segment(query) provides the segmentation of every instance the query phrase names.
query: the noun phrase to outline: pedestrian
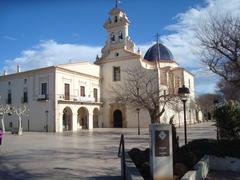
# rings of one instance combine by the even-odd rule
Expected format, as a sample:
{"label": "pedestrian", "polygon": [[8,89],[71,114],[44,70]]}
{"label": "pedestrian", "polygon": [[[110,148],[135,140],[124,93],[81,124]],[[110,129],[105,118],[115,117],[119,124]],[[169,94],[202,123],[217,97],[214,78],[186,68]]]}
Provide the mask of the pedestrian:
{"label": "pedestrian", "polygon": [[2,128],[0,128],[0,146],[2,143],[3,133],[4,135]]}

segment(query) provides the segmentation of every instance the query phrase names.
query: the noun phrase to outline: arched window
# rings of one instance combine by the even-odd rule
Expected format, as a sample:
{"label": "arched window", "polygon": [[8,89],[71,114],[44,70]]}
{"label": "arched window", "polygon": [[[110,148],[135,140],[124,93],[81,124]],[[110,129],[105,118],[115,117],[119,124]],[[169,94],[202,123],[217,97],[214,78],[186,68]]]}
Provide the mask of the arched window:
{"label": "arched window", "polygon": [[113,32],[111,36],[111,41],[114,42],[115,42],[115,34]]}
{"label": "arched window", "polygon": [[118,36],[121,41],[123,38],[123,34],[120,30],[119,32],[119,35]]}
{"label": "arched window", "polygon": [[116,24],[118,22],[118,18],[119,17],[115,16],[114,21]]}

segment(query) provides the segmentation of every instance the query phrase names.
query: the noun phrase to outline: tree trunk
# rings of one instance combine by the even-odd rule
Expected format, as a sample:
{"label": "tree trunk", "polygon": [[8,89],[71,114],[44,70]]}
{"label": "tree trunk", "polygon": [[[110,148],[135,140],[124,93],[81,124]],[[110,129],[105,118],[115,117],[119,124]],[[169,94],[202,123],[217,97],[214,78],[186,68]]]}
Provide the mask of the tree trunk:
{"label": "tree trunk", "polygon": [[150,111],[152,112],[149,111],[150,117],[151,118],[151,122],[152,124],[155,123],[160,123],[159,118],[157,115],[158,114],[154,111]]}
{"label": "tree trunk", "polygon": [[19,117],[19,126],[18,135],[22,135],[22,120],[20,116]]}
{"label": "tree trunk", "polygon": [[178,117],[179,126],[180,128],[181,122],[179,121],[181,121],[180,117],[180,113],[178,112],[177,111]]}
{"label": "tree trunk", "polygon": [[4,120],[4,116],[3,114],[1,121],[3,133],[5,133],[5,127]]}

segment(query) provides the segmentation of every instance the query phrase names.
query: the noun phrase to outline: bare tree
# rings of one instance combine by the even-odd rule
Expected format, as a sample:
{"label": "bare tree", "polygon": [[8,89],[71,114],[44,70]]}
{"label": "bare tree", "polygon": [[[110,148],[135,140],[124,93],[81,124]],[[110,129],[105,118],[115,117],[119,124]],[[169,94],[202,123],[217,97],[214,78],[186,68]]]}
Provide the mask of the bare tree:
{"label": "bare tree", "polygon": [[13,111],[18,117],[19,122],[18,135],[22,135],[23,131],[22,124],[22,117],[25,116],[29,116],[29,109],[26,105],[22,105],[24,106],[16,107],[14,105],[13,110]]}
{"label": "bare tree", "polygon": [[173,92],[173,90],[166,86],[159,86],[159,78],[157,70],[146,70],[140,67],[129,69],[123,71],[125,77],[124,81],[121,85],[113,87],[113,96],[115,101],[127,104],[133,107],[137,107],[146,109],[149,113],[151,119],[151,123],[160,123],[160,118],[165,111],[166,106],[170,106],[176,101],[177,97]]}
{"label": "bare tree", "polygon": [[209,93],[200,95],[196,98],[196,102],[199,107],[205,116],[214,109],[214,100],[217,99],[221,99],[221,97],[217,94],[212,94]]}
{"label": "bare tree", "polygon": [[178,122],[175,122],[176,125],[178,123],[179,128],[181,124],[181,119],[180,112],[183,111],[183,108],[181,103],[174,103],[176,104],[172,106],[173,110],[177,113]]}
{"label": "bare tree", "polygon": [[5,132],[5,122],[4,124],[5,115],[9,113],[12,113],[12,109],[11,109],[10,105],[0,105],[0,110],[1,120],[1,124],[3,131],[4,134]]}
{"label": "bare tree", "polygon": [[203,59],[202,60],[209,68],[212,72],[217,74],[223,78],[227,81],[233,84],[238,87],[240,87],[240,17],[233,17],[229,15],[224,15],[220,16],[214,15],[210,15],[209,19],[203,23],[199,25],[196,36],[200,42],[201,55]]}

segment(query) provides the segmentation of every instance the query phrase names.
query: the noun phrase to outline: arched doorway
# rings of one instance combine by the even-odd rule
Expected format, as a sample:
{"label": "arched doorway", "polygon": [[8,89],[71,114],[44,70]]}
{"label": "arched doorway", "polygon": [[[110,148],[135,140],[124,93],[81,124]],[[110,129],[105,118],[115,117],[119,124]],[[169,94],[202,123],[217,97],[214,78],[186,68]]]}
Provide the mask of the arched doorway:
{"label": "arched doorway", "polygon": [[64,108],[63,113],[63,131],[68,131],[72,130],[72,111],[69,107],[65,107],[67,108]]}
{"label": "arched doorway", "polygon": [[88,118],[89,114],[87,108],[83,107],[82,107],[78,109],[78,127],[81,129],[88,129]]}
{"label": "arched doorway", "polygon": [[98,119],[99,121],[99,111],[96,107],[93,111],[93,128],[99,128]]}
{"label": "arched doorway", "polygon": [[115,110],[113,113],[113,127],[116,128],[122,128],[122,112],[119,110]]}

